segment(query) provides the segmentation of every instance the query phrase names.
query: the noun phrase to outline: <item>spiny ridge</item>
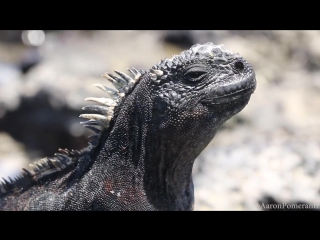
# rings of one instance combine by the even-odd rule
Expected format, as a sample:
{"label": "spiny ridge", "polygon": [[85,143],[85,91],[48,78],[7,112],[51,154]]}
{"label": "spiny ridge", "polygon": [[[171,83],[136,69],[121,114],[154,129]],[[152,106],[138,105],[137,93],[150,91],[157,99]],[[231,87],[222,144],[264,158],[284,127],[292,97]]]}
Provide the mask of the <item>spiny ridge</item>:
{"label": "spiny ridge", "polygon": [[[83,107],[83,110],[93,111],[98,114],[81,114],[80,117],[89,119],[88,121],[80,122],[82,124],[96,133],[96,134],[89,136],[89,145],[94,146],[98,145],[102,130],[108,128],[114,112],[115,107],[117,107],[122,98],[138,83],[142,75],[147,72],[133,68],[128,70],[133,76],[133,78],[126,74],[119,71],[114,71],[118,76],[107,73],[102,75],[112,83],[116,89],[112,89],[101,84],[94,84],[94,86],[100,89],[109,95],[110,98],[99,98],[89,97],[84,100],[95,102],[102,105],[92,105]],[[78,161],[83,153],[82,151],[63,149],[59,149],[59,153],[54,154],[54,158],[44,158],[29,165],[31,170],[28,170],[24,168],[22,173],[13,179],[10,178],[0,181],[0,196],[14,190],[22,191],[30,186],[35,181],[54,172],[59,172]]]}
{"label": "spiny ridge", "polygon": [[44,158],[29,165],[30,170],[22,168],[23,172],[21,173],[12,180],[9,176],[7,181],[4,177],[0,185],[0,196],[16,189],[19,191],[22,191],[29,186],[35,181],[41,178],[41,177],[49,175],[51,173],[60,171],[71,165],[77,161],[81,155],[83,151],[79,151],[64,149],[66,150],[60,149],[59,150],[60,153],[53,154],[56,155],[52,158]]}
{"label": "spiny ridge", "polygon": [[[107,129],[112,118],[114,113],[114,109],[118,106],[121,100],[129,91],[134,86],[135,86],[145,71],[134,68],[128,69],[133,76],[133,78],[126,74],[122,72],[115,70],[115,72],[118,76],[108,73],[104,73],[102,76],[104,77],[112,83],[116,89],[115,90],[107,87],[101,84],[94,84],[95,87],[97,87],[108,94],[112,98],[107,98],[103,97],[101,98],[89,97],[84,100],[91,101],[102,105],[92,105],[83,107],[82,109],[88,111],[92,111],[96,113],[82,114],[81,113],[80,117],[89,119],[89,121],[81,122],[85,127],[93,131],[99,135],[98,133],[105,129]],[[88,141],[92,144],[97,141]],[[157,74],[162,74],[158,70]],[[99,137],[95,137],[96,140]]]}

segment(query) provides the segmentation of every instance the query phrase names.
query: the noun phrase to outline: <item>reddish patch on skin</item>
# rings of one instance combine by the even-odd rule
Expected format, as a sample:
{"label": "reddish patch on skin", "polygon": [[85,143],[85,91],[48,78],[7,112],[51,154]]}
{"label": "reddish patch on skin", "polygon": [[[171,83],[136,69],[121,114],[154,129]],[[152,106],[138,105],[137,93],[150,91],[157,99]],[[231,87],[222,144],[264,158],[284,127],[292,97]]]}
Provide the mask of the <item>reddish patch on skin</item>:
{"label": "reddish patch on skin", "polygon": [[111,180],[106,180],[104,184],[105,186],[105,190],[108,192],[113,191],[113,181]]}
{"label": "reddish patch on skin", "polygon": [[120,196],[118,196],[118,199],[123,202],[133,202],[138,199],[144,196],[144,192],[140,189],[134,188],[135,187],[130,187],[125,189],[123,190],[125,191],[120,191]]}
{"label": "reddish patch on skin", "polygon": [[117,199],[117,204],[126,208],[134,210],[140,208],[141,204],[147,206],[149,206],[149,204],[146,197],[145,191],[142,189],[140,184],[137,184],[137,186],[134,186],[126,184],[122,184],[122,182],[126,182],[125,183],[129,182],[128,175],[123,178],[121,182],[121,183],[116,181],[113,179],[108,178],[104,180],[104,188],[106,195],[111,195],[113,199]]}
{"label": "reddish patch on skin", "polygon": [[119,202],[124,204],[126,207],[130,207],[127,209],[134,210],[139,210],[137,209],[144,210],[148,210],[152,209],[152,207],[148,201],[146,197],[146,195],[143,189],[139,188],[131,187],[129,187],[125,189],[121,192],[120,190],[120,196],[118,196],[118,200]]}

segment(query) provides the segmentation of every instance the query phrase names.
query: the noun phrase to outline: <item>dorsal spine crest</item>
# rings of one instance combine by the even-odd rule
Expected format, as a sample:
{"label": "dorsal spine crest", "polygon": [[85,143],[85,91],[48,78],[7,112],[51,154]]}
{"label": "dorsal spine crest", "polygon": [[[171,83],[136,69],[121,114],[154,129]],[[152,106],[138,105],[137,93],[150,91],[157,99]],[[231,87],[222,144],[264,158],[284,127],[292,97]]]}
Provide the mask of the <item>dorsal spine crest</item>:
{"label": "dorsal spine crest", "polygon": [[[97,98],[91,97],[84,99],[87,101],[92,101],[102,105],[92,105],[83,107],[82,109],[96,112],[96,114],[81,114],[80,117],[89,119],[88,121],[80,122],[82,124],[87,128],[95,132],[96,134],[89,136],[89,146],[97,147],[102,131],[103,131],[109,128],[109,124],[112,118],[113,118],[114,110],[129,92],[139,81],[142,75],[147,72],[133,68],[127,70],[133,75],[133,78],[123,72],[115,71],[118,75],[117,76],[107,73],[101,75],[112,83],[116,89],[109,88],[101,84],[94,84],[94,86],[100,89],[109,95],[109,98]],[[77,161],[83,153],[82,151],[63,149],[59,149],[59,153],[55,153],[53,158],[44,158],[29,165],[31,170],[23,169],[23,172],[12,180],[9,176],[9,180],[3,179],[0,183],[0,196],[9,192],[17,188],[23,189],[23,186],[30,184],[40,178],[54,172],[58,172],[63,170]],[[161,72],[157,71],[156,74],[161,76]]]}

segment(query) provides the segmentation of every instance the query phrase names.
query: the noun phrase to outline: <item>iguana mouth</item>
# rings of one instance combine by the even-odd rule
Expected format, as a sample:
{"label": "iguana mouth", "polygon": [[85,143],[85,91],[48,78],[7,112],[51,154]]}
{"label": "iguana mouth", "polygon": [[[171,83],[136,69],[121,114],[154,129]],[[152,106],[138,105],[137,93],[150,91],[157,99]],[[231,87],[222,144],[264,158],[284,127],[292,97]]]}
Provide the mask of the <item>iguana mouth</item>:
{"label": "iguana mouth", "polygon": [[214,91],[210,92],[208,97],[202,100],[203,103],[212,104],[220,104],[248,98],[254,91],[256,87],[256,81],[255,77],[252,77],[252,78],[242,81],[227,85],[221,86],[214,90]]}

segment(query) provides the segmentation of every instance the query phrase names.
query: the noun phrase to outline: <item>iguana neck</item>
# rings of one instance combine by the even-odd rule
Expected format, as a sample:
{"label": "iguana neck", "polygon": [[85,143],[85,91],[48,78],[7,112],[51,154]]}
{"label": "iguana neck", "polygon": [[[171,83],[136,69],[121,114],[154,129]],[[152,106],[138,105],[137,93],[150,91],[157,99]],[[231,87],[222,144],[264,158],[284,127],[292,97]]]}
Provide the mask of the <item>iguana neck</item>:
{"label": "iguana neck", "polygon": [[[194,196],[192,177],[192,169],[194,161],[211,140],[220,124],[216,123],[207,125],[203,124],[199,124],[199,121],[190,122],[193,126],[192,128],[186,127],[180,129],[181,133],[174,131],[178,129],[174,126],[165,129],[160,125],[158,111],[152,111],[155,102],[148,99],[142,99],[135,101],[135,97],[143,98],[148,94],[134,94],[134,91],[123,103],[114,121],[113,126],[98,156],[95,165],[105,173],[101,175],[107,176],[104,181],[112,181],[112,189],[109,188],[110,191],[117,191],[116,189],[127,191],[140,196],[130,196],[134,198],[145,195],[148,202],[158,210],[193,210]],[[145,106],[136,106],[134,102],[143,102]],[[123,178],[132,179],[125,182],[129,185],[124,185]],[[206,131],[211,134],[201,134]]]}
{"label": "iguana neck", "polygon": [[144,186],[148,194],[148,197],[153,204],[159,209],[164,210],[193,210],[194,196],[192,177],[192,169],[194,161],[197,156],[195,153],[187,152],[188,145],[187,142],[179,141],[172,136],[168,136],[162,132],[149,133],[147,137],[148,147],[146,150],[144,182]]}
{"label": "iguana neck", "polygon": [[[146,150],[145,167],[144,186],[147,192],[150,200],[158,209],[175,210],[192,210],[194,202],[194,193],[192,177],[192,170],[194,162],[197,157],[209,143],[213,138],[220,123],[213,125],[211,119],[204,120],[200,126],[198,121],[193,121],[189,119],[190,123],[180,128],[176,126],[167,128],[157,124],[150,124],[146,140],[148,146]],[[175,115],[171,117],[175,120]],[[203,123],[208,122],[208,124]]]}

